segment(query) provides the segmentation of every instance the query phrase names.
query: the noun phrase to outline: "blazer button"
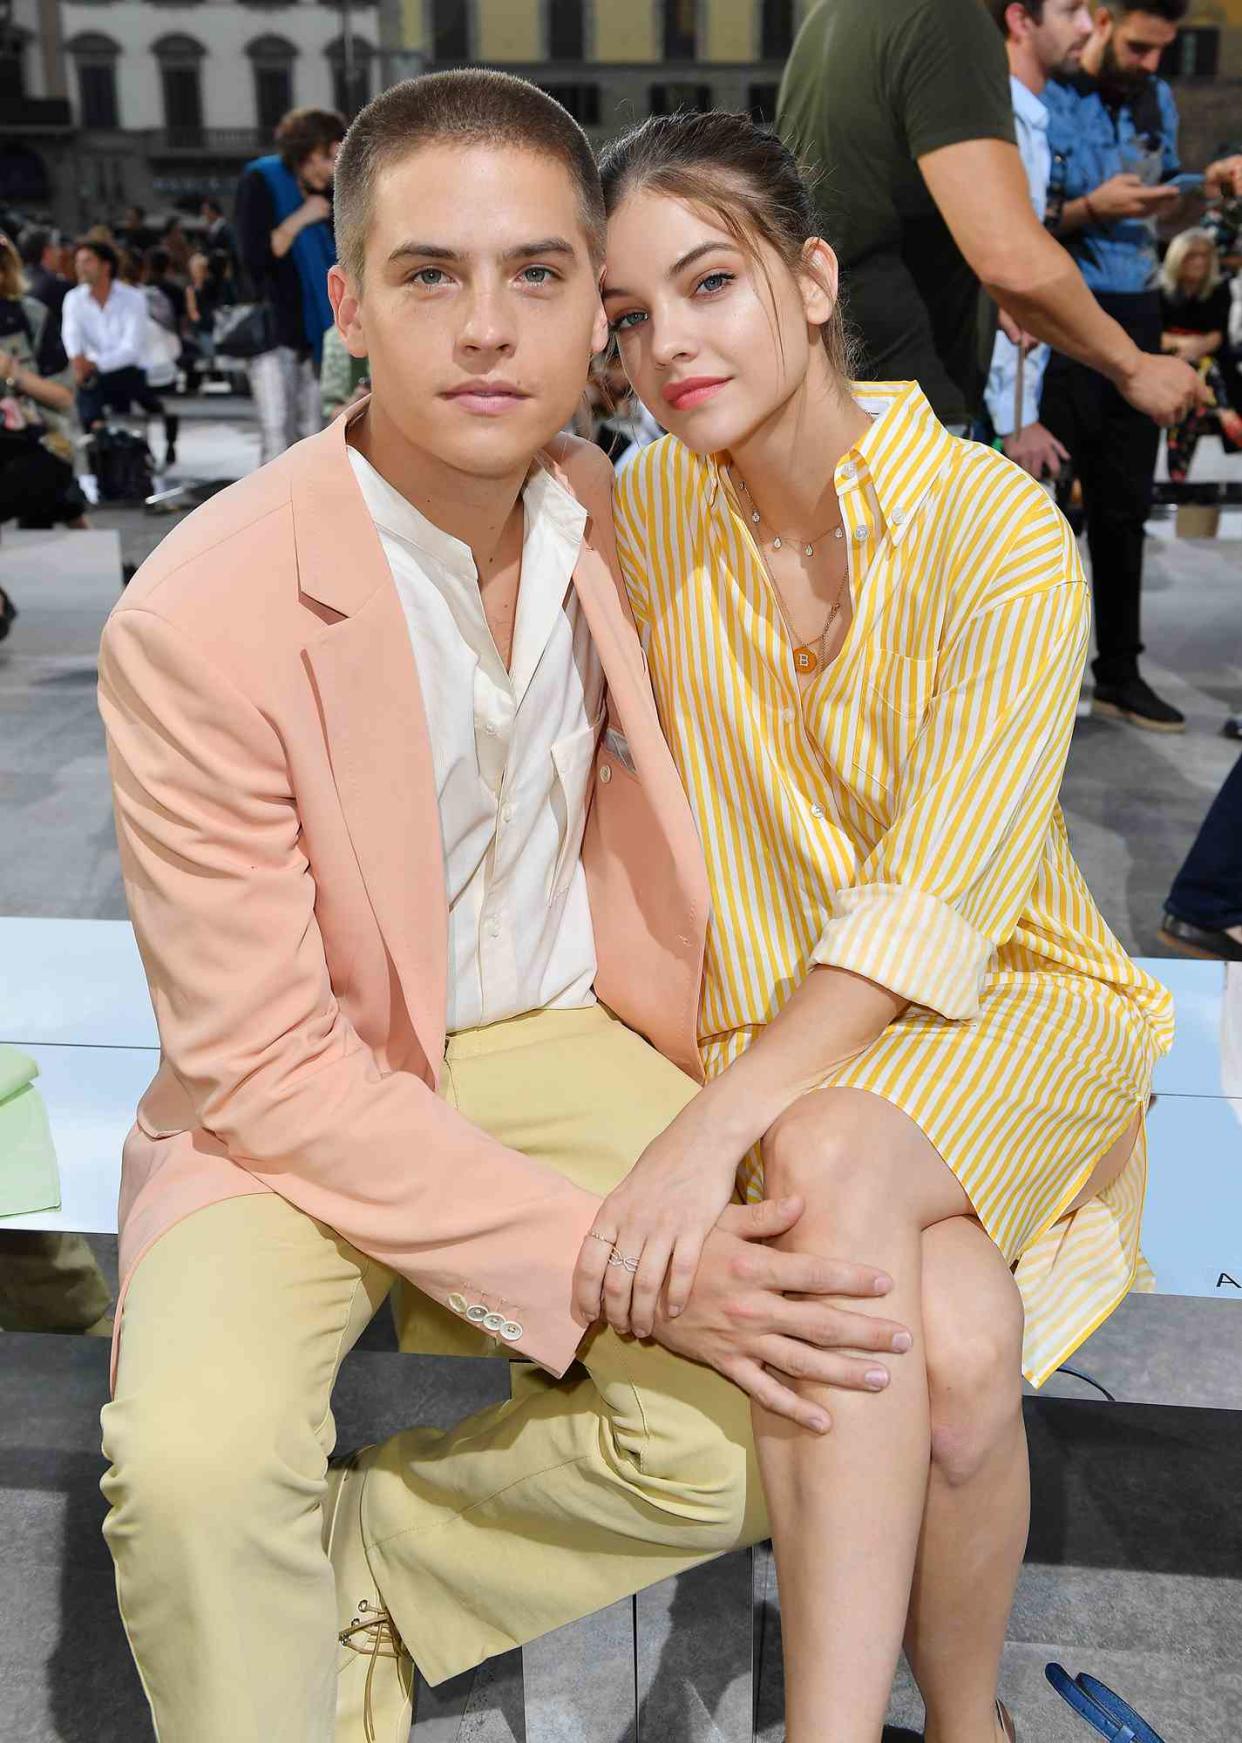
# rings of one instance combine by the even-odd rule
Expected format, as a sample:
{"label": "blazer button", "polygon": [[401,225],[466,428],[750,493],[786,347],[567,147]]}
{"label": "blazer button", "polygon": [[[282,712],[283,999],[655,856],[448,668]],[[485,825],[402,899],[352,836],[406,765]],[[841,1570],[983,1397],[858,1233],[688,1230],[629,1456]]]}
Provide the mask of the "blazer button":
{"label": "blazer button", "polygon": [[505,1323],[504,1316],[493,1312],[488,1312],[482,1321],[483,1328],[488,1332],[497,1333],[502,1329]]}
{"label": "blazer button", "polygon": [[517,1322],[510,1321],[505,1323],[501,1329],[500,1335],[506,1341],[514,1342],[523,1336],[523,1327]]}
{"label": "blazer button", "polygon": [[468,1304],[465,1298],[459,1293],[453,1292],[448,1299],[448,1305],[455,1313],[462,1314],[466,1312]]}
{"label": "blazer button", "polygon": [[472,1304],[466,1310],[465,1316],[470,1322],[479,1323],[485,1321],[489,1312],[483,1304]]}
{"label": "blazer button", "polygon": [[599,780],[601,784],[608,784],[612,778],[612,771],[611,766],[607,764],[603,764],[599,770]]}

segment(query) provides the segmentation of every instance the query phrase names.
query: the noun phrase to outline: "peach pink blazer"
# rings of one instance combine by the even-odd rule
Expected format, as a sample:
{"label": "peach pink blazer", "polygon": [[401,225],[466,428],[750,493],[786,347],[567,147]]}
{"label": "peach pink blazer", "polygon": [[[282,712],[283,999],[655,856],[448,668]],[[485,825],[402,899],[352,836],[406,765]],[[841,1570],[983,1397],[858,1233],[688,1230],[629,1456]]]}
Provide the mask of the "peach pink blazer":
{"label": "peach pink blazer", "polygon": [[[119,1211],[121,1288],[113,1380],[126,1285],[136,1263],[163,1231],[200,1208],[236,1195],[275,1191],[441,1303],[460,1292],[524,1326],[515,1347],[558,1375],[570,1364],[583,1332],[571,1313],[571,1271],[597,1202],[556,1174],[483,1134],[434,1094],[444,1046],[447,916],[432,758],[415,662],[397,592],[347,457],[343,418],[200,508],[162,541],[113,609],[101,640],[99,680],[125,889],[159,1027],[162,1060],[124,1145]],[[685,1071],[701,1077],[695,1033],[707,912],[706,870],[691,813],[663,737],[616,565],[610,510],[611,470],[596,448],[562,437],[544,459],[589,511],[574,583],[607,676],[608,725],[627,739],[634,772],[604,745],[598,756],[583,854],[597,945],[599,998]]]}

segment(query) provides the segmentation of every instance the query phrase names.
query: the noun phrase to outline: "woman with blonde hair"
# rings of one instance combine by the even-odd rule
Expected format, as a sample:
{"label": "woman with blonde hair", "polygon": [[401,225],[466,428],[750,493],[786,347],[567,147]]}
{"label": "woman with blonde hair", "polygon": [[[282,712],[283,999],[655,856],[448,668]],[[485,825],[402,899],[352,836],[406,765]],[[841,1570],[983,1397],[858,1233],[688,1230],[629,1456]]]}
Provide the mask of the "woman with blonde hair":
{"label": "woman with blonde hair", "polygon": [[1210,230],[1193,227],[1178,234],[1169,245],[1160,273],[1163,352],[1181,357],[1202,372],[1212,393],[1212,404],[1197,410],[1167,433],[1168,475],[1173,482],[1185,482],[1200,437],[1215,426],[1227,453],[1242,447],[1242,416],[1233,406],[1225,357],[1231,305],[1230,289],[1222,274],[1218,248]]}
{"label": "woman with blonde hair", "polygon": [[753,1409],[780,1584],[788,1743],[879,1743],[902,1643],[926,1704],[926,1743],[997,1743],[1015,1730],[996,1693],[1006,1625],[1027,1538],[1029,1486],[1020,1382],[1041,1385],[1132,1289],[1152,1286],[1138,1243],[1146,1176],[1144,1121],[1153,1064],[1172,1039],[1169,994],[1131,962],[1098,913],[1071,856],[1057,797],[1074,722],[1088,634],[1089,598],[1072,532],[1039,486],[999,453],[947,433],[915,383],[851,383],[836,264],[794,160],[776,136],[737,114],[655,117],[608,149],[601,166],[609,214],[604,302],[633,389],[670,434],[641,451],[616,485],[617,546],[664,728],[698,823],[712,900],[698,1029],[706,1085],[603,1204],[579,1260],[578,1309],[644,1337],[661,1298],[675,1314],[690,1294],[701,1244],[740,1181],[748,1197],[796,1195],[807,1208],[780,1247],[883,1264],[915,1346],[865,1393],[794,1379],[805,1410],[798,1423]]}

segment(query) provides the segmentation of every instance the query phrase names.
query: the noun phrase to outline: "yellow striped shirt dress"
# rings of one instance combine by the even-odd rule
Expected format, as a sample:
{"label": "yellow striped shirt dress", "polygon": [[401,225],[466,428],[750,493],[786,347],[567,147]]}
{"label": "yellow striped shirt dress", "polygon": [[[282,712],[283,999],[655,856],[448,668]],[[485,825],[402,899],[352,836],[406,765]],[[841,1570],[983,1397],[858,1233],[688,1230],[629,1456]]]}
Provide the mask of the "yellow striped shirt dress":
{"label": "yellow striped shirt dress", "polygon": [[[723,475],[722,457],[699,457],[670,436],[641,451],[616,482],[619,551],[667,739],[691,801],[706,856],[713,898],[698,1032],[709,1078],[739,1056],[817,962],[860,973],[911,1002],[900,1020],[825,1080],[881,1094],[914,1120],[961,1182],[985,1228],[1014,1270],[1026,1311],[1023,1374],[1039,1387],[1131,1290],[1154,1287],[1139,1244],[1147,1165],[1145,1132],[1116,1183],[1071,1216],[1063,1214],[1101,1158],[1146,1104],[1154,1062],[1172,1043],[1172,998],[1130,960],[1097,911],[1069,849],[1058,793],[1073,726],[1089,630],[1089,596],[1072,532],[1042,489],[995,450],[948,435],[915,383],[862,384],[852,392],[874,421],[834,474],[848,542],[853,621],[839,656],[800,694],[787,633],[757,549]],[[744,1160],[740,1182],[748,1198],[763,1196],[758,1151]]]}

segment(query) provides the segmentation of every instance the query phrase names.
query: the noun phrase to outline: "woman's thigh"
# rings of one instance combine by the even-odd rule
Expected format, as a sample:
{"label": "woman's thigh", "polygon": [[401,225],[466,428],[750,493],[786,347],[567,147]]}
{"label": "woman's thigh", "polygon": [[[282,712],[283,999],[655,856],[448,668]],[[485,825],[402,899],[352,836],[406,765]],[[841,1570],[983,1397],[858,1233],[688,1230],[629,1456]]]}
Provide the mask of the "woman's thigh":
{"label": "woman's thigh", "polygon": [[153,1439],[189,1442],[179,1449],[193,1465],[236,1444],[276,1439],[313,1457],[312,1438],[327,1457],[335,1441],[330,1399],[339,1365],[387,1294],[393,1274],[275,1193],[237,1197],[201,1209],[166,1231],[139,1261],[125,1294],[115,1398],[103,1411],[104,1451],[114,1461],[125,1454],[151,1455]]}
{"label": "woman's thigh", "polygon": [[1119,1138],[1114,1142],[1096,1165],[1089,1179],[1062,1215],[1068,1216],[1104,1191],[1118,1179],[1129,1160],[1139,1134],[1143,1117],[1141,1113],[1136,1115]]}

